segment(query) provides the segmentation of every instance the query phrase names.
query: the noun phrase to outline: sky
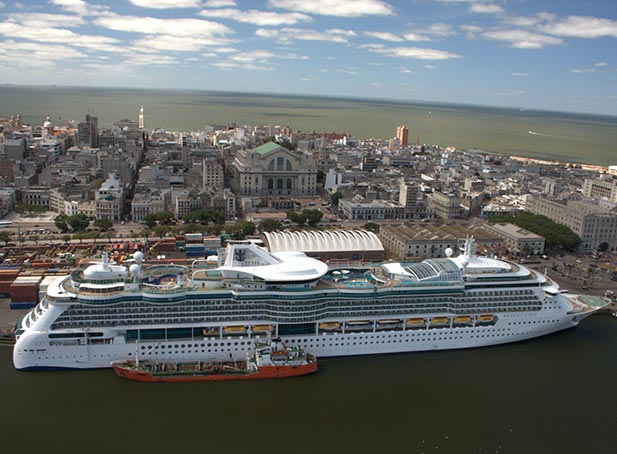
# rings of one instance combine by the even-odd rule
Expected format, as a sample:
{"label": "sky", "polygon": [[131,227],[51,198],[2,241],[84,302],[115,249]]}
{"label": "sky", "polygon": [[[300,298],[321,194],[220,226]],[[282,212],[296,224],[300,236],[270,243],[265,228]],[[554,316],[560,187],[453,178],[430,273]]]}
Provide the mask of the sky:
{"label": "sky", "polygon": [[0,83],[69,85],[216,90],[267,93],[321,95],[457,103],[617,115],[617,0],[188,0],[23,0],[19,2],[0,0]]}

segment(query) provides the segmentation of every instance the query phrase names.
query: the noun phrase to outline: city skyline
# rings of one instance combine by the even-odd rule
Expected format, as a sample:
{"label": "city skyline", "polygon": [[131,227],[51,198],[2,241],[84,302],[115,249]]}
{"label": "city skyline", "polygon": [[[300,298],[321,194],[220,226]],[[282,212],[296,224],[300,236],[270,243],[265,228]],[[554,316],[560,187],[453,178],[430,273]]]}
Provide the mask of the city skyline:
{"label": "city skyline", "polygon": [[216,0],[129,0],[118,2],[86,2],[82,0],[43,0],[12,2],[0,0],[0,83],[171,88],[341,96],[444,102],[617,115],[617,63],[613,54],[617,36],[617,5],[610,1],[504,1],[440,0],[391,1],[373,0],[274,0],[252,1]]}

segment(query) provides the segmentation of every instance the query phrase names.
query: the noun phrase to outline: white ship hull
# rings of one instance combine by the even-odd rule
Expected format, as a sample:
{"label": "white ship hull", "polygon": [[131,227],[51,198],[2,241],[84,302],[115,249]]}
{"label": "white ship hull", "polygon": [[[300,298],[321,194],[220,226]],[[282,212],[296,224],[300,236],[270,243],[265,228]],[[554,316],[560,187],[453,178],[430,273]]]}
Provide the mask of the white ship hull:
{"label": "white ship hull", "polygon": [[[530,339],[572,327],[606,303],[587,303],[582,298],[565,296],[549,278],[522,266],[475,256],[471,250],[473,242],[468,240],[465,254],[454,259],[433,259],[413,264],[387,263],[365,270],[329,270],[324,263],[297,253],[275,256],[249,243],[229,246],[224,264],[214,271],[192,270],[172,264],[143,269],[135,263],[128,269],[104,260],[52,283],[43,302],[25,316],[17,330],[13,358],[16,369],[80,368],[109,368],[112,362],[139,358],[156,360],[215,360],[244,359],[253,352],[255,340],[271,336],[281,337],[287,345],[300,347],[318,357],[379,354],[481,347]],[[136,252],[136,262],[143,257]]]}
{"label": "white ship hull", "polygon": [[[380,331],[374,332],[326,333],[318,335],[283,336],[286,345],[297,345],[320,357],[381,354],[480,347],[520,341],[546,335],[576,326],[580,320],[591,313],[565,315],[547,312],[531,314],[527,313],[501,314],[495,325],[487,326],[431,328]],[[243,359],[253,350],[252,342],[255,338],[244,336],[173,341],[114,343],[98,345],[76,345],[50,346],[43,333],[30,332],[19,339],[14,351],[14,364],[17,369],[43,369],[58,368],[81,369],[110,367],[112,361],[123,360],[137,356],[141,359],[172,360],[226,360],[230,358]]]}

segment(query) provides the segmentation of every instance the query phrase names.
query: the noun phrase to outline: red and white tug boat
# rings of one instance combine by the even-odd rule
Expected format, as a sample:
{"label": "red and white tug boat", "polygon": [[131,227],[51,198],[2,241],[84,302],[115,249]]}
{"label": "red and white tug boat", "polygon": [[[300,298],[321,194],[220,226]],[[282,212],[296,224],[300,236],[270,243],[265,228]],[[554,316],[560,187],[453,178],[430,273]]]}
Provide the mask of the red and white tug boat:
{"label": "red and white tug boat", "polygon": [[287,347],[278,339],[274,339],[266,343],[256,343],[255,352],[244,361],[208,361],[159,362],[148,360],[129,360],[115,361],[111,364],[118,376],[134,380],[148,382],[181,382],[256,379],[292,377],[310,374],[317,371],[318,365],[315,356],[298,347]]}

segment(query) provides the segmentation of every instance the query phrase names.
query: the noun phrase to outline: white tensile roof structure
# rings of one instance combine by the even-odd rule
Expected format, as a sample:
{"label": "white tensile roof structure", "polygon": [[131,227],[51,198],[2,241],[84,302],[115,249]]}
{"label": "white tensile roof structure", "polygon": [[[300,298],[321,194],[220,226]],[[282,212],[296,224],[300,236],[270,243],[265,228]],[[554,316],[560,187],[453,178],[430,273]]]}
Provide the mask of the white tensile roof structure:
{"label": "white tensile roof structure", "polygon": [[266,237],[269,250],[273,253],[288,251],[300,251],[308,253],[314,253],[338,251],[384,251],[384,247],[378,237],[372,232],[364,230],[326,230],[322,231],[312,230],[307,231],[293,231],[265,232]]}

